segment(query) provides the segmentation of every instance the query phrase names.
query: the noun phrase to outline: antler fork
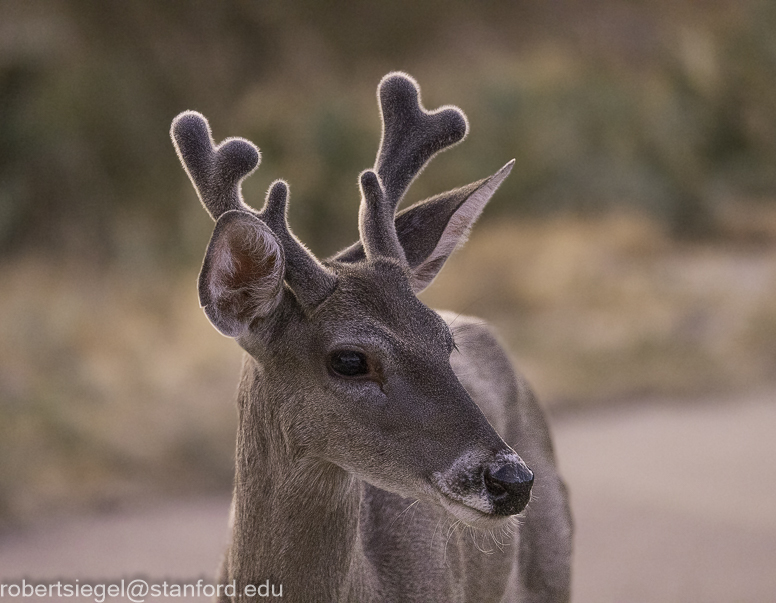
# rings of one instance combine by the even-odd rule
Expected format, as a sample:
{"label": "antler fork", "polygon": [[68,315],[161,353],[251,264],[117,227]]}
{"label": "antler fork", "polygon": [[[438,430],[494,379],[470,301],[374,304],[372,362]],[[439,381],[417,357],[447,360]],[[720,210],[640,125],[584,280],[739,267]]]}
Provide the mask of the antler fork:
{"label": "antler fork", "polygon": [[300,302],[306,309],[312,309],[329,296],[336,285],[336,276],[321,264],[310,251],[306,249],[292,233],[287,222],[288,185],[282,181],[277,181],[270,187],[264,207],[258,212],[243,202],[241,190],[241,182],[255,170],[260,161],[260,152],[250,141],[240,138],[229,138],[216,147],[207,121],[200,113],[188,111],[177,116],[172,124],[171,135],[177,152],[204,206],[213,219],[217,221],[226,212],[235,210],[250,213],[264,221],[277,237],[283,248],[285,259],[285,280]]}

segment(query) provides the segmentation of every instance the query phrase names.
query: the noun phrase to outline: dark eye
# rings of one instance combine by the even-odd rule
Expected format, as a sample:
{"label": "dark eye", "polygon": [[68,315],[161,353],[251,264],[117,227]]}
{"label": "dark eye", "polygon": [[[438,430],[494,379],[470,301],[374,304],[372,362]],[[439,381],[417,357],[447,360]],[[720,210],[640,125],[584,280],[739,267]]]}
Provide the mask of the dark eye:
{"label": "dark eye", "polygon": [[360,352],[351,350],[334,351],[329,358],[329,365],[332,371],[339,376],[352,377],[364,376],[369,374],[370,370],[366,355]]}

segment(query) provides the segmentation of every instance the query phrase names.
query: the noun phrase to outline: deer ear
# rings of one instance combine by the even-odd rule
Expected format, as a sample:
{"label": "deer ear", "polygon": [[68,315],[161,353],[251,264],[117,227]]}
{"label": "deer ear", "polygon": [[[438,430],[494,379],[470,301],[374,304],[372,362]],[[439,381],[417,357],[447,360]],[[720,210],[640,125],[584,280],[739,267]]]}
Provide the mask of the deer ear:
{"label": "deer ear", "polygon": [[199,290],[200,304],[213,325],[225,336],[236,338],[244,333],[253,320],[267,317],[277,306],[282,298],[285,263],[282,247],[270,229],[256,216],[240,210],[231,210],[222,214],[217,222],[205,256],[199,278]]}
{"label": "deer ear", "polygon": [[419,293],[431,283],[453,252],[465,242],[472,227],[499,186],[512,170],[514,159],[492,176],[483,180],[417,204],[414,212],[410,213],[411,207],[396,219],[397,231],[404,233],[404,237],[400,239],[404,245],[411,271],[411,284],[414,292]]}
{"label": "deer ear", "polygon": [[[514,159],[490,177],[422,201],[398,213],[395,219],[396,231],[411,270],[411,285],[417,294],[430,284],[454,250],[464,243],[473,225],[496,190],[510,172],[514,164]],[[334,260],[347,263],[359,261],[365,258],[362,242],[358,242],[334,256]]]}

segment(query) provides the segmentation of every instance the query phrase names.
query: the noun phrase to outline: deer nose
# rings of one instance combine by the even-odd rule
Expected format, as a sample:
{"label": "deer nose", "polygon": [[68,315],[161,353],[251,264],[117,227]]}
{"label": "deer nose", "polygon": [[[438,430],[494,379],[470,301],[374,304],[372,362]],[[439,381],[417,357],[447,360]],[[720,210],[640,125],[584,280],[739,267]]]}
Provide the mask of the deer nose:
{"label": "deer nose", "polygon": [[493,472],[488,468],[484,474],[484,482],[489,497],[493,505],[494,513],[505,516],[520,513],[529,502],[534,476],[531,470],[522,463],[512,463],[501,466]]}

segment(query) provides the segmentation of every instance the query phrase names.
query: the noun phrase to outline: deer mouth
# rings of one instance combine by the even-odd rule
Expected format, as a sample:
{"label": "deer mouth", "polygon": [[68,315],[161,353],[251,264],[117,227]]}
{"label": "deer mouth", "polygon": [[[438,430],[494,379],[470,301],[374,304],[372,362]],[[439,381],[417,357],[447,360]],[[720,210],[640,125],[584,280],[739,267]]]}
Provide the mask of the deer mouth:
{"label": "deer mouth", "polygon": [[455,500],[446,494],[439,492],[439,503],[450,513],[468,525],[480,525],[484,522],[493,521],[497,523],[503,522],[506,518],[490,512],[483,511],[478,504],[478,508],[459,500]]}
{"label": "deer mouth", "polygon": [[506,528],[511,530],[515,523],[516,517],[520,517],[520,515],[504,515],[494,512],[487,513],[451,498],[440,493],[438,501],[443,508],[454,517],[465,525],[477,530],[492,531]]}
{"label": "deer mouth", "polygon": [[434,479],[434,489],[435,497],[439,505],[456,518],[468,526],[484,529],[489,529],[503,526],[510,521],[510,516],[500,514],[488,498],[484,487],[475,489],[466,494],[461,493],[451,489],[449,485],[438,479]]}

